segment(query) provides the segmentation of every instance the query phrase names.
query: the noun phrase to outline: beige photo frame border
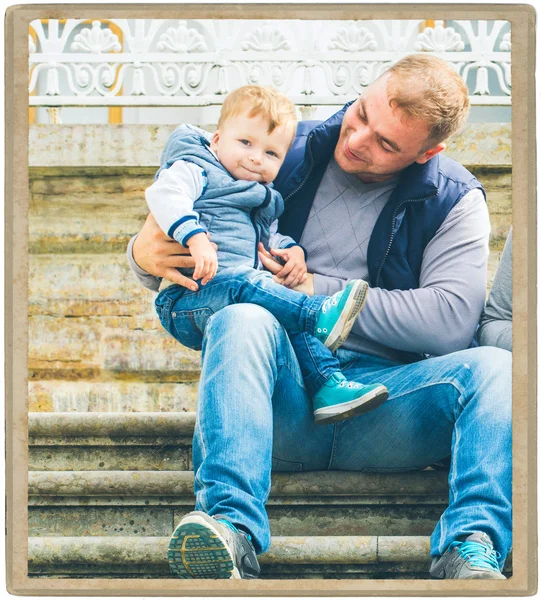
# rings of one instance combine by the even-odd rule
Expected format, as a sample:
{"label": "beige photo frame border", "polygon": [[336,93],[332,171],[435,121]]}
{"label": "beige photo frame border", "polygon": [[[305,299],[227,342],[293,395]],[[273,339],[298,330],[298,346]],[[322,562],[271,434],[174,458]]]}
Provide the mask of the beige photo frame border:
{"label": "beige photo frame border", "polygon": [[[6,98],[5,268],[6,436],[6,500],[7,516],[6,571],[8,593],[19,595],[46,596],[288,596],[404,596],[419,595],[442,596],[512,596],[533,595],[537,589],[537,533],[536,404],[537,382],[536,309],[536,215],[535,90],[535,8],[524,4],[343,4],[157,4],[149,7],[142,4],[34,4],[7,8],[5,24]],[[513,576],[507,580],[436,581],[432,580],[311,580],[232,580],[227,583],[213,580],[145,579],[37,579],[28,577],[27,472],[28,463],[27,400],[28,318],[28,127],[28,27],[31,20],[39,18],[101,18],[106,11],[108,17],[185,19],[196,18],[304,19],[371,19],[430,18],[445,19],[451,12],[454,19],[501,19],[511,22],[513,83],[512,127],[513,300],[513,508]]]}

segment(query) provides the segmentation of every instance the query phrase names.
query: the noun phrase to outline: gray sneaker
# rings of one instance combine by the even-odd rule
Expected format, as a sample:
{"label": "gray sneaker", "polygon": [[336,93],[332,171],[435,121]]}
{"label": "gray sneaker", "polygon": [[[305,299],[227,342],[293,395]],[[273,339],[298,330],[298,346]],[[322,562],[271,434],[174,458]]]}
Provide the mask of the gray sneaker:
{"label": "gray sneaker", "polygon": [[433,560],[429,573],[432,578],[441,579],[506,579],[499,569],[498,560],[500,554],[493,549],[493,545],[489,536],[482,532],[475,532],[463,541],[454,541],[442,556]]}
{"label": "gray sneaker", "polygon": [[221,515],[211,516],[199,511],[195,511],[188,514],[182,519],[172,535],[168,549],[168,557],[171,573],[180,578],[235,579],[255,579],[259,576],[260,570],[255,551],[251,541],[251,536],[235,527],[229,519]]}

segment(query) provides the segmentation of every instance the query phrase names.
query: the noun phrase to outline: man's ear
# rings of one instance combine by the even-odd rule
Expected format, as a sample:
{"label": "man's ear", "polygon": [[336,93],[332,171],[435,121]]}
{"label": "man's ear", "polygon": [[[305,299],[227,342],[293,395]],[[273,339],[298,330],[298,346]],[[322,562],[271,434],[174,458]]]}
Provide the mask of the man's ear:
{"label": "man's ear", "polygon": [[446,149],[446,144],[442,142],[431,148],[427,150],[421,155],[417,158],[415,162],[419,164],[423,164],[425,163],[436,155]]}

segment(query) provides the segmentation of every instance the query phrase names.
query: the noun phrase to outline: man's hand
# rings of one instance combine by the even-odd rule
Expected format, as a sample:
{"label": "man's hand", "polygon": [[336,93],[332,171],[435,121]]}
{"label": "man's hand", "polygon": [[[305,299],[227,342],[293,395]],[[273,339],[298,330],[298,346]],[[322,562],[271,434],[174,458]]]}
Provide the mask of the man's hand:
{"label": "man's hand", "polygon": [[205,233],[199,233],[192,236],[187,242],[191,254],[195,261],[195,269],[193,275],[194,280],[202,279],[201,285],[205,285],[216,275],[218,264],[217,255],[215,245],[211,243]]}
{"label": "man's hand", "polygon": [[292,246],[285,249],[277,249],[271,248],[270,252],[274,257],[278,257],[285,264],[281,270],[276,273],[277,277],[283,280],[283,285],[287,287],[292,288],[302,283],[306,280],[307,271],[304,250],[299,246]]}
{"label": "man's hand", "polygon": [[[279,262],[264,248],[263,244],[260,243],[258,248],[259,252],[259,257],[264,267],[273,274],[273,280],[277,283],[284,285],[285,279],[279,276],[280,271],[286,267],[283,264]],[[302,292],[310,296],[314,294],[314,289],[313,274],[305,273],[302,279],[302,282],[291,288],[297,291]],[[300,247],[298,247],[303,254],[303,261],[304,259],[304,253]]]}
{"label": "man's hand", "polygon": [[188,268],[195,268],[195,262],[189,250],[167,236],[159,227],[153,216],[149,214],[133,245],[133,257],[138,266],[149,274],[166,279],[194,291],[198,290],[198,285],[191,279],[181,274],[175,267]]}

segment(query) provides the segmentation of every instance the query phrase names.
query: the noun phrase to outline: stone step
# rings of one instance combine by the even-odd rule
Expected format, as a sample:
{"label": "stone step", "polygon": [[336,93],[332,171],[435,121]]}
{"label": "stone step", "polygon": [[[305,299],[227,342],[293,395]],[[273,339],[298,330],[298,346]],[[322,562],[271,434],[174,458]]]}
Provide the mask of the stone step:
{"label": "stone step", "polygon": [[[139,285],[129,268],[124,254],[61,255],[57,254],[30,255],[29,266],[29,315],[33,317],[45,316],[50,317],[118,317],[125,318],[134,317],[138,320],[146,322],[158,330],[162,330],[153,307],[156,294]],[[495,248],[491,251],[489,262],[489,272],[491,280],[499,262],[501,251]],[[107,321],[102,322],[107,326]]]}
{"label": "stone step", "polygon": [[[390,578],[427,579],[430,562],[429,536],[273,536],[270,550],[259,557],[262,579],[299,578]],[[84,537],[29,537],[28,566],[30,576],[131,578],[136,577],[171,578],[167,558],[168,537],[104,536],[88,536]],[[508,577],[511,573],[511,556],[503,569]]]}
{"label": "stone step", "polygon": [[[355,497],[360,503],[382,502],[394,503],[413,502],[440,503],[447,495],[447,475],[444,471],[425,470],[412,472],[390,473],[368,473],[335,471],[282,473],[275,472],[272,476],[271,498],[277,497],[301,500],[307,498],[328,498],[337,500]],[[193,499],[193,473],[189,471],[99,471],[28,471],[28,491],[30,497],[60,496],[66,500],[71,497],[117,497],[144,498],[153,497],[177,499]]]}
{"label": "stone step", "polygon": [[[371,536],[277,536],[272,539],[270,551],[260,556],[263,578],[337,577],[341,578],[390,577],[426,578],[430,561],[429,556],[429,538],[424,536],[401,537]],[[167,558],[168,537],[104,536],[88,536],[84,537],[29,537],[29,576],[139,577],[171,578]]]}
{"label": "stone step", "polygon": [[159,326],[154,307],[155,294],[138,283],[128,265],[125,253],[120,254],[45,254],[29,255],[29,289],[28,300],[29,315],[73,317],[98,316],[139,316],[152,320]]}
{"label": "stone step", "polygon": [[[267,508],[272,530],[277,535],[316,535],[323,532],[329,535],[429,535],[446,506],[448,492],[445,473],[428,470],[423,472],[374,474],[342,472],[274,473]],[[28,475],[29,505],[28,523],[30,535],[38,536],[121,535],[141,533],[145,535],[171,535],[175,524],[187,513],[194,510],[193,475],[191,471],[170,470],[144,471],[139,464],[134,471],[107,470],[107,463],[102,462],[99,470],[65,471],[30,471]],[[166,460],[175,449],[168,448],[161,456]],[[125,461],[128,466],[134,458],[131,454]],[[34,449],[30,449],[32,467]],[[93,469],[91,464],[80,467]]]}
{"label": "stone step", "polygon": [[171,413],[195,411],[198,382],[178,383],[153,383],[122,381],[83,381],[43,380],[41,381],[30,381],[28,387],[29,411],[43,413],[47,412],[86,413],[142,413],[146,412]]}
{"label": "stone step", "polygon": [[200,353],[185,348],[161,328],[157,316],[107,316],[66,318],[42,315],[29,316],[29,347],[28,364],[30,381],[43,380],[99,381],[122,380],[156,383],[197,381],[200,373]]}
{"label": "stone step", "polygon": [[155,169],[143,169],[120,175],[118,171],[86,170],[86,172],[60,171],[31,171],[29,221],[29,253],[57,253],[66,254],[124,252],[130,238],[139,231],[149,211],[144,196],[145,189],[152,184]]}
{"label": "stone step", "polygon": [[[75,254],[124,252],[130,238],[140,230],[148,211],[143,192],[153,181],[154,169],[147,169],[138,174],[120,175],[117,170],[93,169],[85,177],[69,168],[60,176],[58,170],[31,172],[31,201],[29,215],[29,251],[33,254]],[[485,185],[492,226],[491,239],[498,247],[505,238],[511,223],[511,170],[505,167],[489,168],[472,169]]]}

